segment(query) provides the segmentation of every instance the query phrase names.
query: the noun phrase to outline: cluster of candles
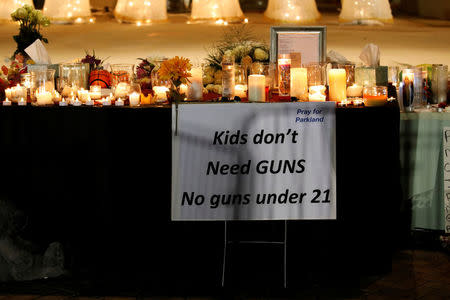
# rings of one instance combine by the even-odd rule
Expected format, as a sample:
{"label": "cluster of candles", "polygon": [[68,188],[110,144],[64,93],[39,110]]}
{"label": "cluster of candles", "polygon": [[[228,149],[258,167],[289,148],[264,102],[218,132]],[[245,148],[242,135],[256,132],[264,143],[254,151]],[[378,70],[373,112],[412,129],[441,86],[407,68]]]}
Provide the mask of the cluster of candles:
{"label": "cluster of candles", "polygon": [[294,61],[289,54],[283,54],[278,57],[276,66],[267,65],[264,71],[254,71],[252,68],[252,74],[247,77],[247,82],[240,82],[236,83],[233,77],[234,71],[234,61],[232,57],[224,57],[222,64],[222,85],[223,91],[222,96],[229,98],[236,96],[247,99],[251,102],[264,102],[269,101],[269,91],[277,92],[280,99],[295,99],[298,101],[310,101],[315,102],[330,101],[334,101],[343,106],[350,104],[361,105],[364,103],[369,106],[376,106],[383,105],[388,101],[387,86],[378,86],[373,82],[356,83],[354,79],[355,78],[354,69],[340,68],[332,68],[327,70],[327,65],[320,63],[312,63],[305,65],[301,65],[301,55],[297,54]]}

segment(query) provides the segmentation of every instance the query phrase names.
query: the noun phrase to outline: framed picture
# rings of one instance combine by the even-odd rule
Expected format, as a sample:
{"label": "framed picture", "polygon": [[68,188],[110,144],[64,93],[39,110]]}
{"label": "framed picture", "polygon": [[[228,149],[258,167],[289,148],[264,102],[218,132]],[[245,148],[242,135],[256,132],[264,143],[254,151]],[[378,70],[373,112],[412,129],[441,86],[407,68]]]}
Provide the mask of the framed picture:
{"label": "framed picture", "polygon": [[279,54],[301,53],[301,63],[304,64],[315,62],[326,62],[326,26],[291,27],[276,27],[271,27],[271,46],[270,61],[276,63]]}

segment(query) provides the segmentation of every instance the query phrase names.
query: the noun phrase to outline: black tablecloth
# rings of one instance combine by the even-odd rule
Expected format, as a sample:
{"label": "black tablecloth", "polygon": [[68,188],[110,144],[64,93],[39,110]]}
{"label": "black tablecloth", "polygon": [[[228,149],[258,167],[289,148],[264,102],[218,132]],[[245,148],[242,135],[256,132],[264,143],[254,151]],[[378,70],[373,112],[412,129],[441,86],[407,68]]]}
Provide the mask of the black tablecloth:
{"label": "black tablecloth", "polygon": [[[27,216],[26,224],[20,233],[21,237],[35,243],[43,249],[53,241],[62,242],[66,253],[66,264],[73,282],[86,282],[108,291],[135,289],[151,291],[218,288],[221,283],[223,256],[224,222],[170,222],[171,161],[171,108],[145,107],[141,108],[33,107],[0,107],[0,196],[12,203]],[[287,227],[287,273],[288,287],[296,289],[305,278],[334,278],[346,275],[379,274],[390,270],[393,227],[399,204],[399,109],[395,106],[376,108],[337,108],[337,183],[338,219],[334,221],[289,221]],[[230,247],[227,263],[226,285],[282,287],[283,251],[278,245],[239,244]],[[284,221],[263,222],[230,222],[229,239],[277,240],[283,237]]]}

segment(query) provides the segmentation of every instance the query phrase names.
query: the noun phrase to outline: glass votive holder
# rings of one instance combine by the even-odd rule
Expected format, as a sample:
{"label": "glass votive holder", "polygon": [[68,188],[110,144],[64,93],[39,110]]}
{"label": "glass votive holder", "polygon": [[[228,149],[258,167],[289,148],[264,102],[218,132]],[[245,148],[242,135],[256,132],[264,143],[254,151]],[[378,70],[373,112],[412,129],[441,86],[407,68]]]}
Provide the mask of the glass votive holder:
{"label": "glass votive holder", "polygon": [[43,105],[53,105],[53,95],[55,88],[54,81],[55,69],[39,69],[31,72],[31,81],[30,96],[32,104]]}
{"label": "glass votive holder", "polygon": [[447,103],[448,81],[448,66],[440,64],[433,64],[432,67],[432,79],[431,83],[432,95],[432,103],[436,104],[441,103]]}
{"label": "glass votive holder", "polygon": [[310,63],[306,65],[308,82],[308,86],[325,86],[327,81],[327,64],[325,63]]}
{"label": "glass votive holder", "polygon": [[388,69],[388,83],[391,83],[393,86],[398,87],[399,85],[400,80],[399,79],[400,68],[397,66],[389,66]]}
{"label": "glass votive holder", "polygon": [[300,101],[308,101],[309,98],[308,93],[308,85],[307,68],[305,67],[299,67],[297,68],[291,68],[291,97],[294,97]]}
{"label": "glass votive holder", "polygon": [[134,65],[132,64],[112,64],[111,66],[112,86],[114,87],[123,82],[130,84],[132,82],[134,71]]}
{"label": "glass votive holder", "polygon": [[[61,64],[59,68],[59,78],[60,84],[63,83],[61,87],[60,86],[60,91],[65,95],[70,94],[73,90],[75,93],[77,89],[81,88],[88,89],[89,81],[89,76],[90,68],[89,64],[85,63],[68,63],[66,64]],[[67,87],[66,91],[62,92],[65,87]],[[71,91],[68,91],[70,87]]]}
{"label": "glass votive holder", "polygon": [[366,86],[365,88],[364,86],[363,97],[365,105],[366,106],[370,107],[371,106],[382,106],[386,104],[387,103],[388,95],[388,91],[386,86],[372,86],[370,87]]}
{"label": "glass votive holder", "polygon": [[345,69],[346,73],[346,78],[347,88],[355,83],[355,65],[353,64],[337,64],[337,68],[340,69]]}
{"label": "glass votive holder", "polygon": [[99,85],[91,85],[90,88],[89,93],[91,100],[98,100],[102,98],[102,87]]}
{"label": "glass votive holder", "polygon": [[355,70],[355,81],[358,85],[363,86],[376,86],[376,69],[372,67],[356,67]]}
{"label": "glass votive holder", "polygon": [[135,84],[131,84],[129,94],[129,104],[134,107],[139,106],[141,102],[140,100],[141,96],[141,89],[139,84],[137,83],[133,83]]}

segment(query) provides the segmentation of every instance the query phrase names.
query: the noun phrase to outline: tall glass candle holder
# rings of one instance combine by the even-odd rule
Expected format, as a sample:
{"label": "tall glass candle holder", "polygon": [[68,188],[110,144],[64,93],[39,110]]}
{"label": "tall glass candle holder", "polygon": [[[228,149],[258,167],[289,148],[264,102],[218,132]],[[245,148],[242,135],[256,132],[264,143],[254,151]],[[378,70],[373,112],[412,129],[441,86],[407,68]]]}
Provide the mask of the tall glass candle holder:
{"label": "tall glass candle holder", "polygon": [[225,97],[230,99],[234,98],[235,94],[235,60],[234,56],[230,55],[224,55],[222,61],[222,97]]}
{"label": "tall glass candle holder", "polygon": [[448,65],[436,64],[432,66],[432,80],[431,85],[433,97],[433,103],[447,103],[448,79]]}
{"label": "tall glass candle holder", "polygon": [[247,79],[247,70],[241,65],[236,65],[235,68],[235,96],[239,97],[242,101],[243,100],[247,99],[247,92],[248,88]]}
{"label": "tall glass candle holder", "polygon": [[53,105],[53,99],[55,95],[55,89],[54,80],[55,70],[51,69],[46,70],[34,71],[31,72],[32,87],[30,91],[31,93],[31,98],[32,104],[41,105]]}
{"label": "tall glass candle holder", "polygon": [[417,67],[413,69],[414,71],[414,99],[413,103],[414,107],[422,107],[426,104],[426,100],[424,96],[424,85],[425,87],[423,72],[422,68]]}
{"label": "tall glass candle holder", "polygon": [[291,59],[289,54],[279,54],[278,57],[278,78],[279,96],[284,97],[288,97],[290,96],[291,73]]}
{"label": "tall glass candle holder", "polygon": [[111,64],[112,88],[112,92],[115,98],[116,99],[120,98],[123,100],[127,99],[130,90],[130,86],[132,82],[133,78],[134,70],[134,64]]}
{"label": "tall glass candle holder", "polygon": [[83,88],[88,90],[88,85],[90,68],[89,64],[79,63],[69,63],[67,64],[61,64],[59,71],[58,88],[63,97],[69,97],[72,92],[76,95],[77,90]]}
{"label": "tall glass candle holder", "polygon": [[310,63],[306,65],[307,72],[308,86],[308,97],[309,101],[326,101],[326,90],[327,64],[323,63]]}
{"label": "tall glass candle holder", "polygon": [[330,101],[335,101],[337,102],[346,101],[347,97],[346,93],[347,89],[346,84],[346,73],[345,69],[330,69],[329,72],[329,81],[328,79],[329,85],[329,95]]}
{"label": "tall glass candle holder", "polygon": [[407,112],[413,111],[414,93],[414,89],[415,79],[414,81],[415,74],[414,69],[403,69],[402,72],[402,81],[400,82],[399,93],[399,102],[402,109],[403,110]]}
{"label": "tall glass candle holder", "polygon": [[355,65],[353,64],[337,64],[337,68],[340,69],[345,69],[346,73],[346,79],[347,87],[352,86],[355,82]]}
{"label": "tall glass candle holder", "polygon": [[376,86],[376,69],[372,67],[356,67],[355,70],[355,82],[359,85],[364,87],[365,86]]}

